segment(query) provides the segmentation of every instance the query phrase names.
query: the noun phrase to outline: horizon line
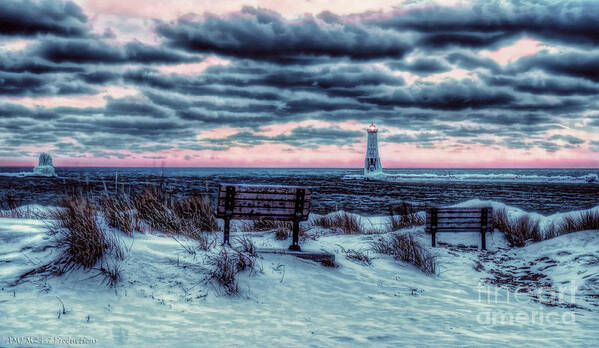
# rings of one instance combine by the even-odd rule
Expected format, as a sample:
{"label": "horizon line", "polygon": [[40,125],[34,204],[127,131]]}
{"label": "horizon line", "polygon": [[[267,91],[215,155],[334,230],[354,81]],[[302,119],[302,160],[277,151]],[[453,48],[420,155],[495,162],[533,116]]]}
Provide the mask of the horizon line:
{"label": "horizon line", "polygon": [[[68,165],[64,166],[55,166],[55,169],[66,168],[125,168],[162,169],[166,168],[175,169],[348,169],[363,170],[363,167],[279,167],[275,166],[257,167],[231,166],[226,167],[190,166],[139,166],[90,166],[86,165],[80,166],[73,166]],[[571,169],[590,170],[599,169],[599,167],[530,167],[525,166],[521,167],[393,167],[383,168],[383,170],[412,169]],[[0,168],[33,168],[37,166],[0,166]]]}

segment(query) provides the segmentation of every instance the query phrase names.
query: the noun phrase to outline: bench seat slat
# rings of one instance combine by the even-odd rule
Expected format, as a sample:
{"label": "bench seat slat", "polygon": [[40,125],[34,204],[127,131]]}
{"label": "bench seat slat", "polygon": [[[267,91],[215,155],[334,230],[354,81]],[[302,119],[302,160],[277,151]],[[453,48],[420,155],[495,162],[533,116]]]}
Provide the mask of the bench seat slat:
{"label": "bench seat slat", "polygon": [[[295,201],[271,200],[234,200],[234,207],[254,207],[275,208],[295,208]],[[224,210],[225,205],[224,201],[219,203],[218,209],[223,208]],[[305,200],[304,207],[309,206],[310,202]]]}
{"label": "bench seat slat", "polygon": [[[298,187],[288,186],[279,186],[271,185],[267,186],[259,185],[246,185],[224,184],[220,184],[219,191],[222,192],[226,190],[226,187],[235,187],[235,192],[252,193],[263,193],[284,194],[295,195],[297,191]],[[310,191],[308,188],[304,188],[306,195],[310,195]]]}
{"label": "bench seat slat", "polygon": [[[240,214],[236,214],[234,213],[231,217],[231,219],[244,220],[265,220],[286,221],[290,221],[294,219],[294,215],[289,215],[257,214],[246,214],[248,213]],[[308,219],[308,215],[304,215],[298,220],[305,221]],[[217,214],[217,218],[225,218],[224,214]]]}
{"label": "bench seat slat", "polygon": [[[437,233],[442,232],[450,231],[461,232],[481,232],[481,227],[479,226],[475,227],[477,228],[472,227],[462,228],[461,226],[459,227],[451,227],[437,228],[436,231]],[[490,232],[494,231],[492,227],[488,227],[485,231]],[[429,234],[431,233],[431,229],[430,228],[426,228],[425,232]]]}
{"label": "bench seat slat", "polygon": [[475,213],[480,213],[480,212],[483,207],[477,208],[471,208],[447,207],[438,207],[440,208],[436,208],[438,213],[468,213],[466,212]]}
{"label": "bench seat slat", "polygon": [[[295,214],[295,208],[274,208],[252,207],[233,207],[233,215],[239,215],[237,216],[246,215],[265,215],[263,216],[272,215],[283,215],[288,216],[292,218]],[[221,210],[220,206],[217,212],[217,216],[225,216],[225,209],[223,206]],[[307,216],[309,211],[309,207],[304,207],[302,212],[302,216]]]}
{"label": "bench seat slat", "polygon": [[478,228],[480,231],[481,226],[480,222],[473,222],[463,223],[459,222],[461,223],[442,223],[444,224],[439,223],[437,226],[437,230],[439,230],[447,228]]}
{"label": "bench seat slat", "polygon": [[[235,214],[231,216],[232,219],[241,220],[262,220],[285,221],[291,221],[293,218],[293,216],[287,215],[268,215],[254,214],[256,215],[245,214],[237,215]],[[307,220],[307,217],[304,217],[299,220],[303,221]],[[219,216],[217,215],[218,218],[224,218],[224,216]]]}
{"label": "bench seat slat", "polygon": [[[437,220],[440,221],[476,221],[480,222],[481,221],[481,217],[480,215],[478,216],[472,217],[466,216],[468,217],[462,217],[458,216],[454,217],[437,217]],[[492,217],[489,217],[488,215],[487,220],[488,221],[492,220]]]}
{"label": "bench seat slat", "polygon": [[[454,217],[480,217],[481,215],[481,213],[480,212],[474,213],[472,212],[458,213],[453,212],[455,213],[438,212],[437,215],[438,218],[449,217],[449,218]],[[430,214],[427,214],[427,216],[430,216]]]}
{"label": "bench seat slat", "polygon": [[[245,199],[246,200],[278,200],[295,201],[296,198],[296,194],[276,193],[257,193],[237,192],[236,190],[234,197],[235,200]],[[226,192],[221,191],[219,194],[219,201],[224,200],[226,196]],[[310,194],[306,194],[304,200],[310,200],[311,198]]]}
{"label": "bench seat slat", "polygon": [[[437,226],[441,226],[451,224],[462,225],[471,224],[475,224],[479,226],[481,225],[481,220],[480,218],[476,219],[472,219],[468,218],[470,219],[438,219],[437,224]],[[489,224],[489,220],[487,220],[487,224]]]}

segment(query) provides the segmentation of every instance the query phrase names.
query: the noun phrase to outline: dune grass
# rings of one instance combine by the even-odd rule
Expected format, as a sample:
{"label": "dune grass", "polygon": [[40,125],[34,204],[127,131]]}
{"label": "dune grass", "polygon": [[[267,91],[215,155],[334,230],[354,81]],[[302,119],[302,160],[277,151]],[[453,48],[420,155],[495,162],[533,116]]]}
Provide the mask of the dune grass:
{"label": "dune grass", "polygon": [[207,254],[204,262],[210,267],[203,281],[211,281],[216,283],[224,290],[225,294],[231,296],[239,293],[239,286],[237,276],[240,273],[247,270],[252,274],[263,271],[257,260],[258,256],[256,247],[248,236],[235,239],[236,246],[232,249],[224,246],[220,249],[218,253]]}
{"label": "dune grass", "polygon": [[23,206],[21,201],[13,191],[8,191],[3,193],[0,197],[0,218],[13,218],[36,219],[43,219],[47,218],[47,214],[43,211],[37,210],[32,208],[28,206]]}
{"label": "dune grass", "polygon": [[437,264],[435,256],[430,253],[421,243],[417,241],[411,233],[406,233],[402,234],[392,234],[386,237],[380,237],[372,243],[372,249],[378,253],[391,255],[395,259],[414,265],[426,274],[437,274]]}
{"label": "dune grass", "polygon": [[91,200],[81,197],[69,197],[64,197],[61,201],[61,207],[55,210],[51,213],[52,221],[49,228],[49,233],[57,237],[57,244],[65,250],[58,260],[58,264],[63,265],[65,271],[78,267],[89,268],[94,267],[101,258],[106,254],[109,249],[118,247],[114,240],[97,221],[97,207]]}
{"label": "dune grass", "polygon": [[128,235],[132,235],[133,232],[140,229],[136,212],[133,203],[128,195],[120,194],[113,195],[106,195],[100,199],[100,207],[109,226],[120,230]]}
{"label": "dune grass", "polygon": [[561,223],[557,223],[557,230],[560,235],[581,231],[588,230],[599,230],[599,211],[586,210],[581,212],[576,215],[567,215],[563,217]]}
{"label": "dune grass", "polygon": [[199,196],[195,196],[180,198],[172,197],[163,190],[153,187],[148,187],[139,194],[132,197],[132,203],[136,210],[138,218],[142,220],[152,228],[170,235],[180,235],[197,240],[200,244],[200,248],[204,250],[208,249],[214,242],[215,236],[210,232],[215,232],[221,230],[214,215],[212,203],[206,198]]}
{"label": "dune grass", "polygon": [[549,223],[542,228],[539,220],[533,218],[528,215],[522,215],[514,221],[510,221],[504,208],[494,210],[494,227],[505,234],[507,240],[512,246],[521,247],[525,245],[528,241],[536,242],[575,232],[587,230],[599,230],[599,212],[589,210],[578,213],[574,215],[566,215],[558,221]]}
{"label": "dune grass", "polygon": [[389,230],[394,231],[401,229],[412,226],[417,226],[425,224],[425,217],[417,211],[414,205],[408,202],[402,201],[399,204],[390,206],[389,209],[390,216],[389,219]]}
{"label": "dune grass", "polygon": [[350,260],[354,262],[362,264],[368,266],[372,264],[372,260],[371,258],[367,253],[367,252],[356,249],[346,249],[340,246],[341,250],[342,253],[345,254],[346,259]]}
{"label": "dune grass", "polygon": [[292,230],[292,222],[288,221],[278,221],[270,219],[264,219],[260,219],[247,221],[243,221],[240,227],[241,231],[245,232],[262,231],[268,231],[280,229]]}
{"label": "dune grass", "polygon": [[105,230],[98,220],[98,208],[94,202],[88,198],[80,196],[66,196],[61,199],[59,208],[52,210],[48,213],[47,232],[54,240],[53,246],[58,252],[55,258],[49,262],[24,273],[17,278],[15,284],[22,282],[30,276],[38,274],[59,276],[65,273],[79,269],[96,272],[91,278],[101,277],[104,284],[113,287],[120,281],[121,277],[119,262],[125,258],[126,248],[118,236]]}
{"label": "dune grass", "polygon": [[336,213],[324,216],[314,217],[310,219],[310,224],[314,226],[330,229],[340,234],[363,234],[367,231],[363,227],[361,218],[356,215],[341,211]]}

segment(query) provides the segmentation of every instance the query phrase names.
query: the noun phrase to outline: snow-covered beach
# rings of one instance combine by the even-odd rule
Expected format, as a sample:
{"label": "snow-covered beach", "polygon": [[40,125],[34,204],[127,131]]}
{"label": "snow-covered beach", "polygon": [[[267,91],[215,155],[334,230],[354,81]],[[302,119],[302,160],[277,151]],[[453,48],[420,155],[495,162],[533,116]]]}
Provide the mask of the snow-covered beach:
{"label": "snow-covered beach", "polygon": [[[240,294],[227,297],[217,285],[205,281],[205,252],[190,253],[185,249],[194,242],[178,236],[177,240],[160,233],[135,233],[121,238],[128,251],[120,265],[121,281],[113,288],[103,285],[93,272],[79,270],[57,277],[34,276],[14,286],[19,275],[51,259],[56,251],[50,245],[53,239],[45,233],[45,222],[37,220],[4,218],[0,220],[0,265],[2,269],[0,299],[2,346],[42,346],[52,340],[52,346],[68,346],[69,339],[90,340],[94,346],[111,347],[116,345],[158,347],[169,345],[178,346],[411,346],[590,346],[599,344],[596,332],[599,322],[597,294],[599,290],[599,231],[581,231],[511,249],[499,230],[487,236],[487,251],[478,250],[479,235],[475,233],[445,233],[438,236],[439,247],[428,249],[438,258],[438,275],[426,275],[413,266],[373,252],[372,244],[381,234],[341,235],[325,229],[311,229],[301,246],[310,250],[324,249],[335,254],[337,267],[331,268],[309,261],[283,255],[261,254],[259,272],[241,272],[239,279]],[[232,236],[248,235],[257,247],[286,247],[290,241],[275,240],[273,232],[237,233]],[[348,249],[361,250],[373,260],[370,266],[344,257]],[[411,233],[428,248],[431,239],[420,226],[391,233]],[[385,224],[388,217],[360,217],[362,223],[371,227]],[[565,214],[547,216],[536,215],[542,225],[560,218]],[[505,207],[511,218],[526,213],[516,208]],[[474,200],[460,204],[466,206],[488,203]],[[45,340],[29,343],[16,339]],[[490,202],[497,209],[501,203]],[[512,283],[501,283],[510,278]]]}

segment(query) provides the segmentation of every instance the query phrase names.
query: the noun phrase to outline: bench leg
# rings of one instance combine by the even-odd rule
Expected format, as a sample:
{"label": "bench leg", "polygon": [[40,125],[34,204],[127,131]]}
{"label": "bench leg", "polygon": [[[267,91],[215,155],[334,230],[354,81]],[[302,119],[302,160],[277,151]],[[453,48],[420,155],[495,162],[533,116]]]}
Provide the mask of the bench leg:
{"label": "bench leg", "polygon": [[301,249],[299,245],[299,221],[294,219],[293,224],[293,230],[292,243],[290,247],[289,246],[289,250],[294,251],[301,251]]}
{"label": "bench leg", "polygon": [[481,246],[482,250],[486,250],[486,234],[484,230],[482,233],[481,231]]}
{"label": "bench leg", "polygon": [[432,247],[436,247],[436,234],[434,230],[432,231],[431,232],[431,237]]}
{"label": "bench leg", "polygon": [[230,234],[230,219],[226,218],[224,220],[224,233],[223,246],[226,245],[230,246],[229,236]]}

